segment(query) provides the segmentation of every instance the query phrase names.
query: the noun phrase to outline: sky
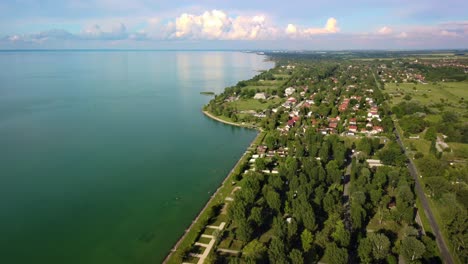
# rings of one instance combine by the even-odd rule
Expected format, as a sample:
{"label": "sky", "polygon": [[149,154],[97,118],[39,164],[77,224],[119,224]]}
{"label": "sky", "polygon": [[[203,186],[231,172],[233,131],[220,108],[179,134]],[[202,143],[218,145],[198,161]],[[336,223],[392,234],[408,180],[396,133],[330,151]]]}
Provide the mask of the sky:
{"label": "sky", "polygon": [[468,0],[446,0],[442,1],[430,0],[302,0],[269,1],[259,0],[201,0],[197,1],[175,0],[47,0],[0,0],[0,49],[218,49],[287,50],[406,49],[468,49]]}

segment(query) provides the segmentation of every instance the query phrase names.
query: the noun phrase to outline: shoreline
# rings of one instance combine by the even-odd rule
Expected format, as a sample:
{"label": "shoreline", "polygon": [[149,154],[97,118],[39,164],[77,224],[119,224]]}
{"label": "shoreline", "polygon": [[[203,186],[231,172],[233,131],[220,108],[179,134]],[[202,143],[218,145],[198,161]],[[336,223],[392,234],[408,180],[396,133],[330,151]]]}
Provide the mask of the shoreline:
{"label": "shoreline", "polygon": [[238,166],[246,155],[249,148],[253,147],[252,146],[263,133],[262,132],[264,131],[251,127],[244,126],[240,124],[223,120],[215,116],[207,111],[202,110],[203,114],[212,119],[225,124],[240,127],[248,128],[257,130],[257,134],[250,143],[245,151],[232,168],[228,173],[214,193],[210,197],[203,207],[199,212],[195,218],[177,241],[170,251],[164,259],[162,263],[165,264],[169,262],[169,261],[180,245],[186,238],[203,213],[208,209],[210,205],[215,199],[219,193],[222,187],[224,187],[227,181],[232,177],[233,173]]}
{"label": "shoreline", "polygon": [[261,130],[257,128],[252,126],[244,125],[237,123],[224,120],[214,115],[207,111],[203,110],[202,109],[203,114],[212,119],[222,123],[234,126],[246,128],[258,130],[260,133],[261,131]]}

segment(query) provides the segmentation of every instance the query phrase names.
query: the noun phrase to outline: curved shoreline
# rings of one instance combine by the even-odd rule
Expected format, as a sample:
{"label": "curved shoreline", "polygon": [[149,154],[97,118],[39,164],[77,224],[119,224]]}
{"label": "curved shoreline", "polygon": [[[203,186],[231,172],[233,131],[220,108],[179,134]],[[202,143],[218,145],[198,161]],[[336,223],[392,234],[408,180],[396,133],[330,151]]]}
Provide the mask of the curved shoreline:
{"label": "curved shoreline", "polygon": [[252,126],[251,126],[239,124],[240,123],[231,122],[224,120],[214,115],[207,111],[203,110],[202,109],[203,114],[204,114],[210,118],[222,123],[239,127],[249,128],[252,129],[256,129],[260,131],[262,131],[257,128]]}
{"label": "curved shoreline", "polygon": [[[235,169],[240,163],[244,157],[247,153],[247,149],[238,160],[229,172],[220,185],[216,190],[210,197],[203,207],[199,212],[195,218],[184,232],[182,236],[177,240],[176,244],[172,247],[170,251],[163,261],[162,264],[166,264],[172,256],[178,249],[180,245],[184,240],[193,227],[198,221],[200,217],[208,208],[211,203],[216,197],[221,189],[225,184],[231,177]],[[203,114],[212,119],[225,124],[240,127],[254,129],[256,128],[246,126],[236,123],[223,120],[215,116],[207,111],[202,110]],[[253,145],[261,134],[262,130],[256,129],[258,132],[254,139],[251,142],[247,148],[248,149]]]}

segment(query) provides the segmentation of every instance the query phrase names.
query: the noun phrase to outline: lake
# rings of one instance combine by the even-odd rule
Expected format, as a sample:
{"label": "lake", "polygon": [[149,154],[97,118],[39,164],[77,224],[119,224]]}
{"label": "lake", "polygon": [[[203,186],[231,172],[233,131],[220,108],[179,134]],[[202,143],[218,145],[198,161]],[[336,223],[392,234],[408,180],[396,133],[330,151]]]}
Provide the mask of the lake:
{"label": "lake", "polygon": [[221,92],[226,87],[253,76],[259,71],[273,67],[273,63],[258,55],[238,52],[134,51],[4,51],[0,53],[0,263],[19,264],[28,263],[84,263],[88,264],[99,263],[159,263],[193,220],[256,135],[255,131],[221,124],[204,116],[200,110],[212,97],[200,95],[201,91]]}

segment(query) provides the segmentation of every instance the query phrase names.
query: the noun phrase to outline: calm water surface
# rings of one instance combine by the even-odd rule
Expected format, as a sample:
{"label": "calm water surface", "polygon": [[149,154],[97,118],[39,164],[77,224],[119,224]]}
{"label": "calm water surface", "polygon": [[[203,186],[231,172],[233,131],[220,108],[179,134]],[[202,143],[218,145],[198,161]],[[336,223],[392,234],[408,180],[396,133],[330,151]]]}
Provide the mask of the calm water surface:
{"label": "calm water surface", "polygon": [[223,125],[203,116],[200,109],[210,98],[199,94],[201,90],[219,92],[227,86],[255,75],[255,71],[272,67],[272,63],[257,55],[232,52],[63,52],[0,52],[0,263],[16,264],[31,263],[100,263],[159,263],[239,158],[255,135],[254,131]]}

